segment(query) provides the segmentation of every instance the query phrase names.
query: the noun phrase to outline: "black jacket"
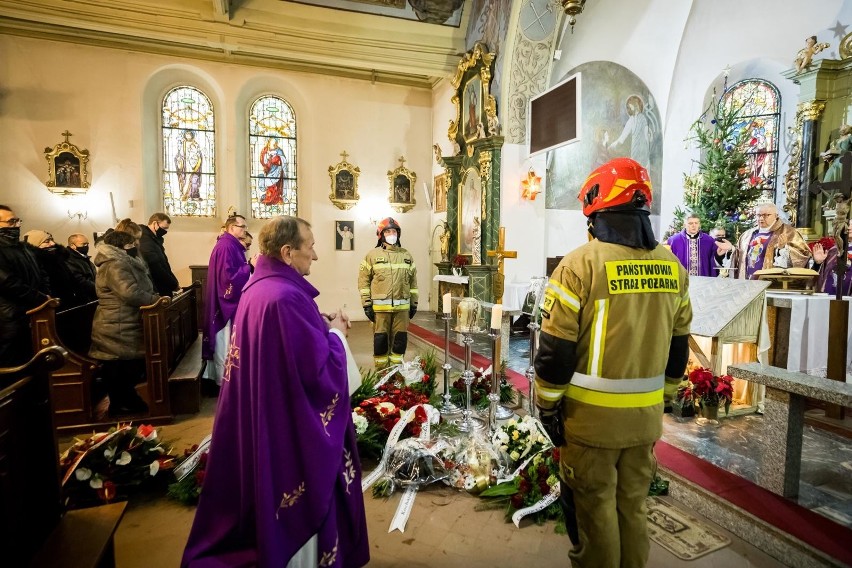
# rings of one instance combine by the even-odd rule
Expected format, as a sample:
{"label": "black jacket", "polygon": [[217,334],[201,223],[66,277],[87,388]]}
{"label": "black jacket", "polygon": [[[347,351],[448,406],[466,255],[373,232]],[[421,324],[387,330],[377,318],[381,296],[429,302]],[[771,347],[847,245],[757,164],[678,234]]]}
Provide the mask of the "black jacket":
{"label": "black jacket", "polygon": [[27,245],[37,261],[41,270],[48,278],[48,292],[50,296],[60,300],[58,311],[60,311],[86,303],[85,298],[81,297],[78,293],[74,278],[66,263],[70,255],[70,251],[62,245],[56,245],[55,249],[39,248]]}
{"label": "black jacket", "polygon": [[163,238],[158,236],[146,225],[140,225],[142,232],[139,248],[140,254],[148,265],[152,282],[157,293],[162,296],[169,296],[180,287],[178,281],[171,269],[164,249]]}
{"label": "black jacket", "polygon": [[71,275],[75,289],[75,292],[83,304],[96,300],[97,296],[95,287],[96,269],[89,257],[81,254],[77,251],[69,248],[66,261],[66,265]]}
{"label": "black jacket", "polygon": [[47,300],[48,289],[46,276],[42,273],[36,260],[27,246],[0,231],[0,366],[8,366],[25,362],[32,353],[32,342],[30,338],[29,325],[26,311],[40,305]]}

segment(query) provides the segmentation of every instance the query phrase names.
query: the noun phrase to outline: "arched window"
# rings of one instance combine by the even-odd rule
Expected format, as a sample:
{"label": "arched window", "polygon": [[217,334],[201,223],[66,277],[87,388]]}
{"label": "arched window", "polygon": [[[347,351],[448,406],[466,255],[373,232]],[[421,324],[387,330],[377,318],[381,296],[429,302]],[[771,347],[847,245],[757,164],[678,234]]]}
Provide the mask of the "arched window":
{"label": "arched window", "polygon": [[273,95],[265,95],[256,100],[250,108],[249,121],[250,185],[252,217],[257,218],[270,218],[277,215],[297,215],[297,207],[296,123],[292,108],[284,99]]}
{"label": "arched window", "polygon": [[752,184],[774,193],[778,171],[778,154],[780,115],[780,95],[778,90],[772,83],[759,79],[748,79],[736,83],[726,90],[720,103],[739,109],[739,119],[735,128],[736,137],[742,141],[742,149],[747,155],[750,172],[749,177]]}
{"label": "arched window", "polygon": [[214,114],[212,105],[208,97],[198,89],[188,86],[180,86],[172,89],[163,97],[162,112],[162,146],[163,158],[162,185],[164,209],[167,214],[174,216],[211,217],[216,215],[216,206]]}

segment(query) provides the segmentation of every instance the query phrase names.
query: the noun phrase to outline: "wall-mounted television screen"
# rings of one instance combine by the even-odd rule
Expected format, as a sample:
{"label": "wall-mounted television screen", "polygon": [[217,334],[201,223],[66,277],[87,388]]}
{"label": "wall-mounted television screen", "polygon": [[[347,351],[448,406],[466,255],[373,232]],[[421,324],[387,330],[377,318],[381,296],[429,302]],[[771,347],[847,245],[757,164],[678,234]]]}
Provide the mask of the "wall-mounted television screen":
{"label": "wall-mounted television screen", "polygon": [[528,134],[527,139],[530,145],[530,157],[579,140],[581,135],[580,106],[581,80],[581,73],[576,73],[536,97],[531,98],[528,115]]}

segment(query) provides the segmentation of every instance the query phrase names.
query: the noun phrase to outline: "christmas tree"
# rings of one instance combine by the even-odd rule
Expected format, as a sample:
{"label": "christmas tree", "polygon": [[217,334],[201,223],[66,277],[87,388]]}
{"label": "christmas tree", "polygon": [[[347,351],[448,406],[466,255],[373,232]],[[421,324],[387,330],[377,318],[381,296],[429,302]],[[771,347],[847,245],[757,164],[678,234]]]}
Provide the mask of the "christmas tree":
{"label": "christmas tree", "polygon": [[752,207],[762,192],[761,180],[749,177],[748,157],[745,151],[749,135],[748,120],[742,117],[745,104],[736,104],[724,96],[718,98],[714,96],[710,104],[703,114],[692,124],[687,141],[697,145],[701,152],[697,173],[684,176],[684,208],[677,207],[674,213],[675,217],[667,232],[666,238],[682,230],[685,216],[690,213],[696,214],[701,220],[701,229],[706,232],[715,226],[724,226],[730,239],[753,226],[753,216]]}

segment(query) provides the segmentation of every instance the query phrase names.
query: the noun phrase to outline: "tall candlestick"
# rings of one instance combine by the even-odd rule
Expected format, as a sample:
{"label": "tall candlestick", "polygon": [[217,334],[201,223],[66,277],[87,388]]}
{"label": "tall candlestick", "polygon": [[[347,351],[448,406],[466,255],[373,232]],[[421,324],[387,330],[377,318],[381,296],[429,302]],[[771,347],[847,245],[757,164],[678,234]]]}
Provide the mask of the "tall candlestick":
{"label": "tall candlestick", "polygon": [[442,310],[444,314],[451,314],[451,294],[448,292],[442,296]]}
{"label": "tall candlestick", "polygon": [[491,321],[490,325],[491,329],[501,329],[502,325],[502,304],[497,304],[492,307],[491,314]]}

